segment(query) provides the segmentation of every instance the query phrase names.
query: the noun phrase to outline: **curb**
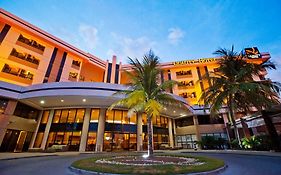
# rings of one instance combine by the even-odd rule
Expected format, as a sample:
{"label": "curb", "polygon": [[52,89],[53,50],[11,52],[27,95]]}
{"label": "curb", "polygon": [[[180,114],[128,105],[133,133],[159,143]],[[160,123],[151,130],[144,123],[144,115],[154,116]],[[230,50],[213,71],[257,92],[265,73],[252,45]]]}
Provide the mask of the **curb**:
{"label": "curb", "polygon": [[214,170],[203,172],[193,173],[185,174],[188,175],[215,175],[220,173],[224,171],[225,171],[225,170],[228,166],[229,165],[224,165],[224,166]]}
{"label": "curb", "polygon": [[258,153],[244,152],[212,152],[196,151],[197,152],[193,151],[182,151],[178,153],[189,153],[193,154],[192,153],[196,154],[197,153],[212,154],[227,154],[242,155],[257,156],[261,156],[276,157],[280,157],[281,159],[281,155],[277,154],[262,154]]}
{"label": "curb", "polygon": [[[69,166],[69,169],[73,172],[80,175],[119,175],[121,174],[117,174],[107,173],[97,172],[85,170],[79,169],[72,166]],[[225,165],[224,166],[214,170],[202,172],[193,173],[183,174],[179,174],[182,175],[215,175],[220,173],[224,171],[224,170],[229,166]]]}

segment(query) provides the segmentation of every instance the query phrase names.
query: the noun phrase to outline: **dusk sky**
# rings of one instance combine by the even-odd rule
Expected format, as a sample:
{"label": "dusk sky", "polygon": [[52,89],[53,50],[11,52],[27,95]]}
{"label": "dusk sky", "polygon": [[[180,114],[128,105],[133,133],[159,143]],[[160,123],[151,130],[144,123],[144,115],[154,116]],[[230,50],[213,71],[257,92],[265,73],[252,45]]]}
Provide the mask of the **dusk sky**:
{"label": "dusk sky", "polygon": [[126,62],[127,56],[132,57],[140,57],[151,48],[160,57],[162,62],[212,57],[214,51],[220,47],[230,48],[233,43],[237,51],[241,51],[243,48],[257,46],[261,52],[270,52],[273,61],[278,64],[278,71],[270,71],[270,78],[281,82],[281,0],[239,0],[241,1],[227,0],[218,1],[212,0],[160,0],[141,1],[137,0],[64,0],[1,0],[0,7],[10,12],[69,43],[104,60],[111,59],[112,55],[117,55],[119,61]]}

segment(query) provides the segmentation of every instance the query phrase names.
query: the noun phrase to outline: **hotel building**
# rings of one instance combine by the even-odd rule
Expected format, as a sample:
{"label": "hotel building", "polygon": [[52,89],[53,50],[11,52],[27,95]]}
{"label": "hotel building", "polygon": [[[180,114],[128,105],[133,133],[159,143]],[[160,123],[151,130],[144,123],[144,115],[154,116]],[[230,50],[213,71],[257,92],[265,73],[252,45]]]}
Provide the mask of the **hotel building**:
{"label": "hotel building", "polygon": [[[69,44],[4,10],[0,8],[0,147],[0,151],[19,152],[35,149],[46,150],[50,148],[64,148],[70,151],[103,151],[126,150],[146,150],[147,144],[146,113],[137,113],[130,117],[127,116],[127,109],[115,109],[110,111],[106,110],[112,103],[123,97],[112,95],[116,92],[126,88],[124,84],[129,81],[124,70],[130,70],[130,66],[117,62],[117,58],[113,55],[112,62],[105,61],[91,54],[85,52]],[[194,148],[196,141],[200,140],[202,136],[210,135],[227,139],[227,115],[224,110],[215,118],[210,118],[208,109],[204,109],[203,104],[198,104],[198,100],[202,91],[209,86],[209,82],[196,83],[206,74],[211,71],[215,71],[218,66],[218,58],[208,58],[166,63],[161,63],[161,81],[170,80],[176,80],[180,84],[169,90],[177,98],[186,104],[187,108],[168,108],[158,117],[153,119],[154,148],[159,150],[163,146],[168,145],[172,147]],[[260,64],[270,58],[270,53],[261,53],[259,58],[250,59]],[[267,71],[263,71],[257,79],[263,79]]]}

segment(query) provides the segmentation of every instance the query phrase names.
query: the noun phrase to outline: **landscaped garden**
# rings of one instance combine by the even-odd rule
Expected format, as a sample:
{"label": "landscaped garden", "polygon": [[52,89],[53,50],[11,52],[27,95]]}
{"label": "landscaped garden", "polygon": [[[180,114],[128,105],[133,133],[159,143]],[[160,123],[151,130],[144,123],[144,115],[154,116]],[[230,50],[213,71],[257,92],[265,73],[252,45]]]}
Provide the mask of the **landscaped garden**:
{"label": "landscaped garden", "polygon": [[183,156],[179,154],[174,155],[167,154],[155,153],[155,155],[151,157],[147,157],[142,154],[138,153],[119,153],[121,154],[96,155],[95,157],[79,160],[73,163],[72,167],[79,169],[88,170],[88,171],[118,174],[165,174],[183,174],[188,173],[203,172],[215,170],[222,168],[226,164],[221,160],[207,157],[191,156]]}

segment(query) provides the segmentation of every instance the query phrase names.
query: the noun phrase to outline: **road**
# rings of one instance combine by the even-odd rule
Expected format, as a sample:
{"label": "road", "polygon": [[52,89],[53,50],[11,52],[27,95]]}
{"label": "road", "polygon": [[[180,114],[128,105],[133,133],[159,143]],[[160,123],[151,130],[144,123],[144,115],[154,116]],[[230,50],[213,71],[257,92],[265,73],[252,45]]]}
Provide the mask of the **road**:
{"label": "road", "polygon": [[[88,154],[82,154],[80,155],[51,156],[41,157],[27,158],[8,160],[4,160],[0,161],[0,175],[73,175],[76,174],[72,172],[67,168],[72,162],[76,160],[93,156],[94,155]],[[220,174],[224,175],[281,175],[281,157],[258,156],[250,155],[227,154],[207,153],[191,153],[194,155],[201,155],[223,159],[229,167],[225,171]]]}

